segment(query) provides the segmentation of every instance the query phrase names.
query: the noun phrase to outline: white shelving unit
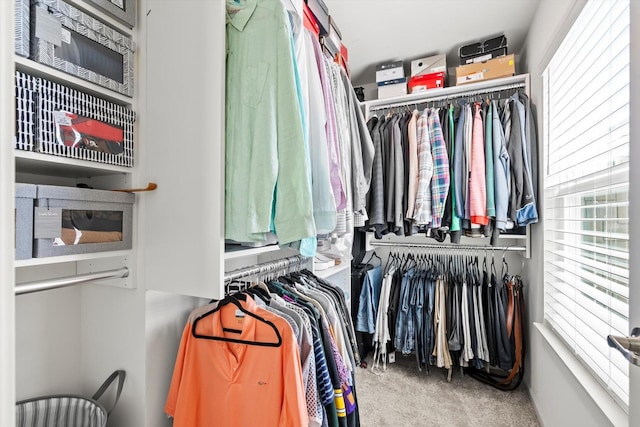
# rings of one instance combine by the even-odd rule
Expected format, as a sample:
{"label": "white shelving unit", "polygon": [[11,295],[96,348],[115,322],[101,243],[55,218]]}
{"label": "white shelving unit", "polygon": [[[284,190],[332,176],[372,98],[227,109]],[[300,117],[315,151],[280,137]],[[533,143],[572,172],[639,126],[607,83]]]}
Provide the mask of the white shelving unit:
{"label": "white shelving unit", "polygon": [[[391,98],[366,101],[361,104],[368,120],[373,111],[376,111],[398,107],[410,107],[417,108],[428,103],[478,94],[484,94],[494,91],[508,90],[518,88],[523,88],[526,94],[530,94],[530,78],[528,73],[519,75],[457,86],[433,89],[418,93],[405,95]],[[526,259],[530,257],[530,248],[531,242],[530,227],[526,226],[526,234],[521,235],[513,234],[500,234],[499,241],[502,246],[520,246],[525,248],[524,252]],[[466,244],[475,245],[490,248],[488,238],[473,239],[464,237]],[[396,242],[400,243],[407,242],[407,237],[388,234],[381,241],[389,243]],[[424,236],[420,235],[423,243],[436,242],[430,239],[426,242]],[[369,233],[368,240],[372,240],[373,233]],[[368,246],[369,251],[374,247]]]}

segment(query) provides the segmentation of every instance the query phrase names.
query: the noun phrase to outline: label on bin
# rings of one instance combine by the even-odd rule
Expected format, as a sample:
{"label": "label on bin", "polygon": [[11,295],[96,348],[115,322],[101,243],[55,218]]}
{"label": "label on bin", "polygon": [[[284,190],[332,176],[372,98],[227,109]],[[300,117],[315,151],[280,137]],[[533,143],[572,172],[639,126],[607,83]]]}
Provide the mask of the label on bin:
{"label": "label on bin", "polygon": [[52,238],[52,239],[61,237],[62,225],[62,208],[56,208],[36,207],[34,214],[34,239]]}

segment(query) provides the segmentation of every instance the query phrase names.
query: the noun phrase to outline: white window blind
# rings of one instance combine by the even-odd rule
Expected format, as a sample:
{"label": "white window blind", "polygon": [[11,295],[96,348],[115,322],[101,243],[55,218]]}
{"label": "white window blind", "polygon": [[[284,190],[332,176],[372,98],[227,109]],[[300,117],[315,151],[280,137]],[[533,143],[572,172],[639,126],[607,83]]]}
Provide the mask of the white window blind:
{"label": "white window blind", "polygon": [[629,0],[589,0],[543,74],[544,101],[543,106],[545,163],[544,194],[544,251],[545,319],[616,400],[627,410],[629,402],[628,362],[607,345],[607,334],[628,335],[629,241],[629,64],[630,23]]}

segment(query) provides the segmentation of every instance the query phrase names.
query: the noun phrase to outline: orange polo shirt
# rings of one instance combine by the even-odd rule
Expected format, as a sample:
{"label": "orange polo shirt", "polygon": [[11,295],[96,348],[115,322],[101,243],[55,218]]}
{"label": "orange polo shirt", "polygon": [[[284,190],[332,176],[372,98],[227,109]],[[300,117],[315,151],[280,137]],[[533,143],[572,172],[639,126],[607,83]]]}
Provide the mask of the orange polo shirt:
{"label": "orange polo shirt", "polygon": [[[273,323],[282,337],[282,344],[278,347],[268,347],[196,338],[191,333],[192,324],[188,322],[184,328],[165,408],[165,412],[174,418],[174,427],[209,427],[213,426],[236,427],[270,426],[293,427],[308,426],[309,422],[306,407],[298,345],[290,326],[284,319],[257,306],[251,298],[247,296],[247,301],[239,301],[245,309]],[[197,333],[259,342],[278,342],[274,329],[266,323],[247,315],[242,316],[235,304],[227,304],[216,312],[197,322]],[[242,331],[240,333],[223,331],[223,327]]]}

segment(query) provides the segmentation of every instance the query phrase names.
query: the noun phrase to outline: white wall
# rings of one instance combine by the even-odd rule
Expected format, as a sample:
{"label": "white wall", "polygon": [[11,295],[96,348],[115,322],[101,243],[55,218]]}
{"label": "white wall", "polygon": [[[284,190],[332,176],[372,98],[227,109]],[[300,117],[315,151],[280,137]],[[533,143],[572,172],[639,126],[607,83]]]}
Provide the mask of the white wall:
{"label": "white wall", "polygon": [[[532,228],[532,257],[525,270],[528,285],[526,289],[528,335],[527,351],[528,371],[526,380],[533,401],[542,423],[546,426],[606,426],[612,424],[608,416],[600,409],[542,335],[538,329],[533,326],[533,322],[543,322],[544,315],[543,264],[543,229],[541,223]],[[528,70],[531,76],[531,99],[538,107],[539,159],[542,159],[542,119],[541,115],[542,95],[542,82],[541,75],[548,62],[584,5],[586,0],[541,0],[529,32],[522,57],[523,61],[521,69]],[[540,199],[539,212],[543,221],[543,204]],[[541,189],[543,176],[542,170],[539,175]]]}
{"label": "white wall", "polygon": [[2,1],[0,7],[0,142],[0,180],[0,213],[0,400],[0,426],[14,426],[15,379],[14,326],[14,271],[13,267],[15,223],[14,214],[14,169],[13,146],[8,142],[13,139],[14,117],[15,107],[13,97],[14,90],[13,77],[14,72],[13,61],[13,42],[9,43],[13,38],[13,18],[14,2]]}
{"label": "white wall", "polygon": [[183,329],[188,315],[193,308],[204,304],[208,301],[197,298],[155,291],[147,291],[146,296],[146,400],[145,408],[146,416],[146,426],[161,427],[171,427],[173,421],[164,414],[164,408],[179,345]]}

